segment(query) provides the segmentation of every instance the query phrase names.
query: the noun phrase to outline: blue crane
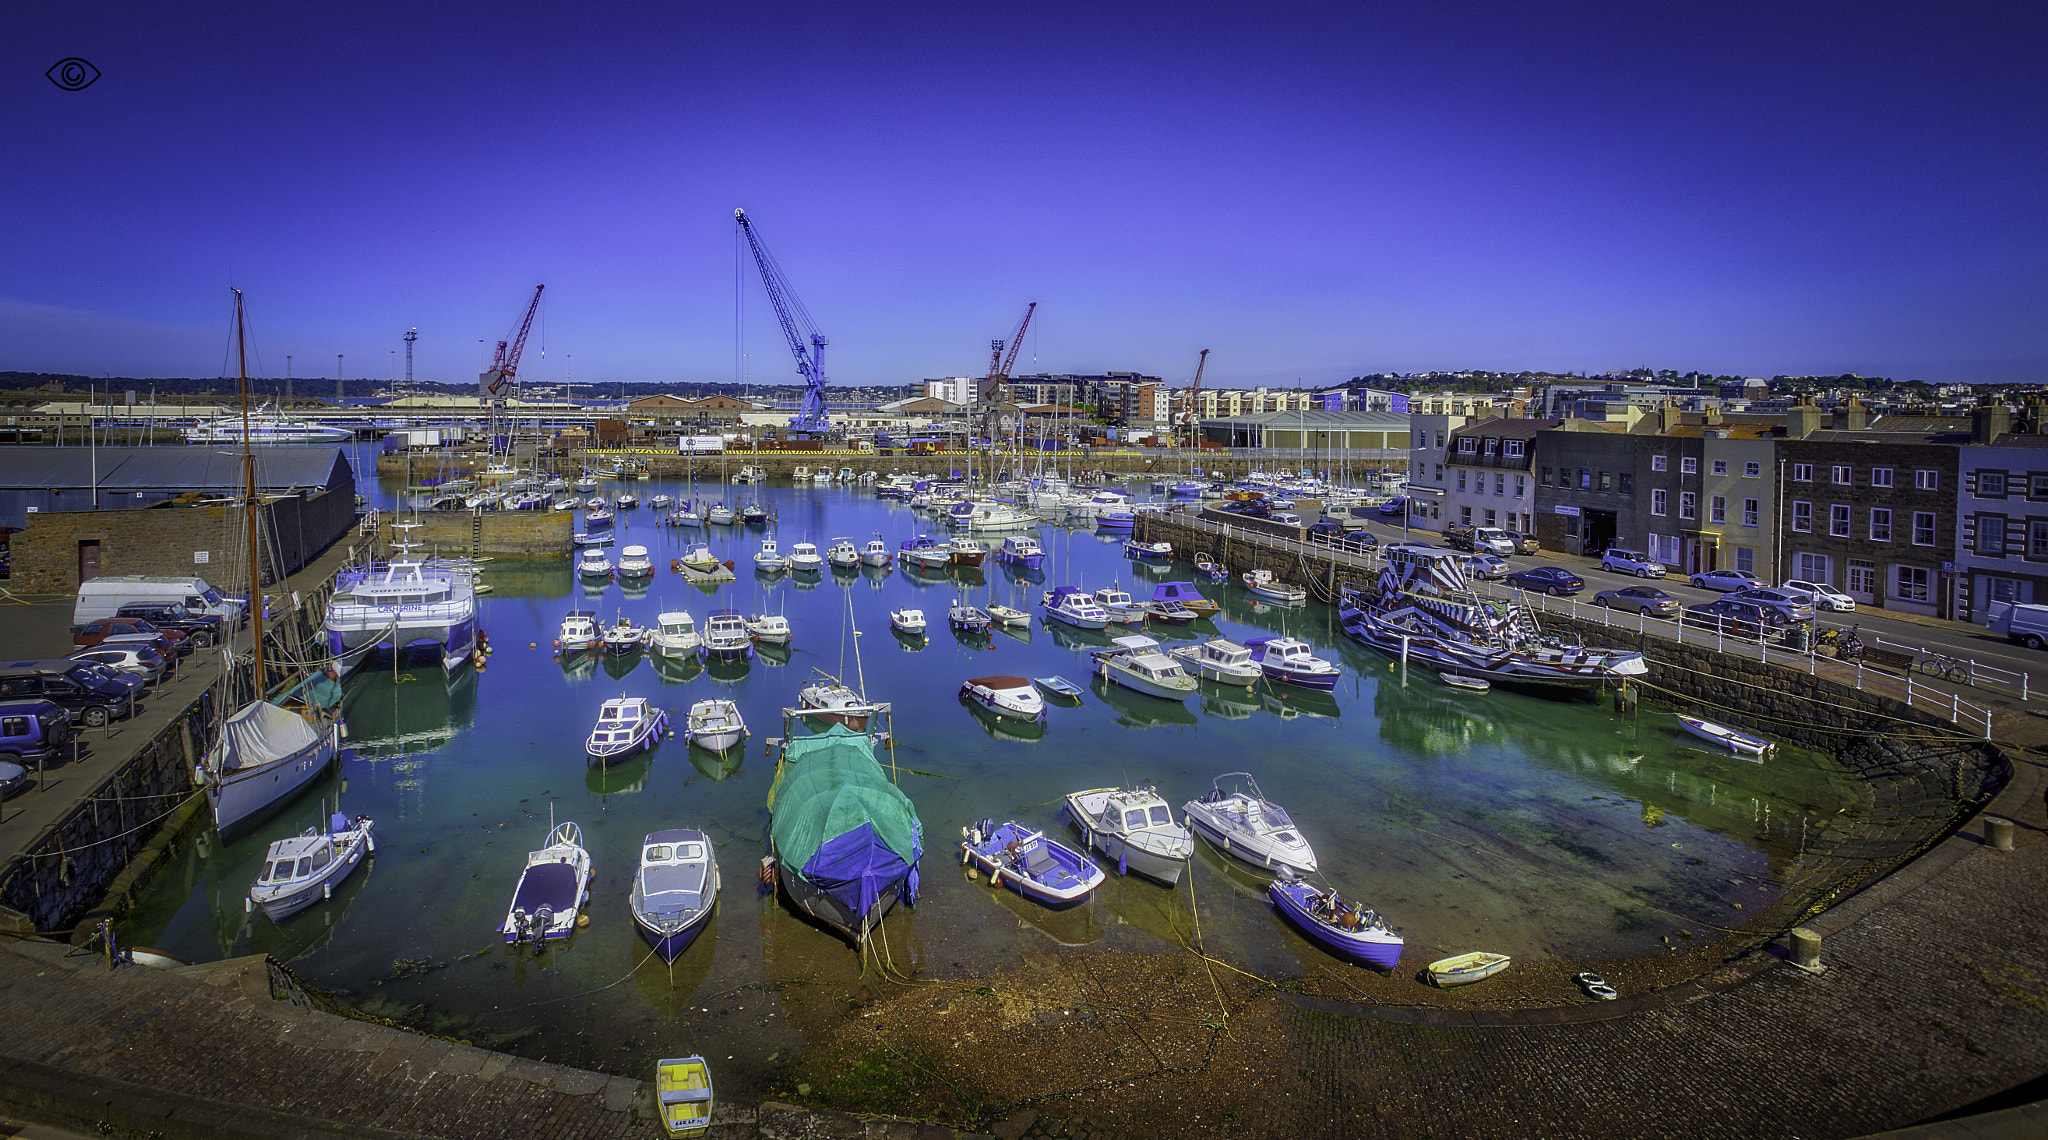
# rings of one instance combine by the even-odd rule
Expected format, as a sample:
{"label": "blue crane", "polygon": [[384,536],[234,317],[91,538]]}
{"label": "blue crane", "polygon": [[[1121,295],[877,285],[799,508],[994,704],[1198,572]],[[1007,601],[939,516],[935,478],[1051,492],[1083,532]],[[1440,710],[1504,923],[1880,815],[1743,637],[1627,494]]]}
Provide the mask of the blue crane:
{"label": "blue crane", "polygon": [[816,331],[815,324],[794,293],[780,269],[761,243],[743,209],[735,209],[737,225],[744,234],[767,293],[806,385],[801,409],[789,424],[794,431],[803,435],[823,434],[829,429],[824,396],[826,377],[822,368],[822,356],[827,340]]}

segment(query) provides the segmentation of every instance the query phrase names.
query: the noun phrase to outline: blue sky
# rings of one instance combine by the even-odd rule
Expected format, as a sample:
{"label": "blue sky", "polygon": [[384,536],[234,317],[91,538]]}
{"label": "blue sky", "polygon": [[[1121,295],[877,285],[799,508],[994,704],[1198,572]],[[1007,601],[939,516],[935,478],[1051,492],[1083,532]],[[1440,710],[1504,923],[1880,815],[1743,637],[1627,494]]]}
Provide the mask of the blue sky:
{"label": "blue sky", "polygon": [[[825,334],[834,383],[888,383],[979,372],[1031,300],[1040,305],[1019,371],[1140,370],[1185,383],[1201,348],[1212,348],[1207,384],[1323,384],[1367,372],[1469,367],[1594,371],[1643,365],[1752,375],[1853,372],[1942,381],[2048,380],[2047,9],[2038,4],[879,5],[425,5],[228,3],[203,6],[18,4],[0,19],[0,141],[13,175],[0,182],[9,232],[0,261],[0,368],[140,376],[221,374],[228,361],[229,286],[246,289],[263,374],[323,375],[388,376],[404,329],[417,326],[419,377],[472,380],[479,344],[508,335],[537,282],[549,288],[521,373],[535,381],[794,381],[795,372],[752,267],[737,265],[732,209],[745,207]],[[88,58],[102,76],[84,91],[61,91],[43,72],[65,56]],[[745,307],[745,360],[735,350],[735,298]]]}

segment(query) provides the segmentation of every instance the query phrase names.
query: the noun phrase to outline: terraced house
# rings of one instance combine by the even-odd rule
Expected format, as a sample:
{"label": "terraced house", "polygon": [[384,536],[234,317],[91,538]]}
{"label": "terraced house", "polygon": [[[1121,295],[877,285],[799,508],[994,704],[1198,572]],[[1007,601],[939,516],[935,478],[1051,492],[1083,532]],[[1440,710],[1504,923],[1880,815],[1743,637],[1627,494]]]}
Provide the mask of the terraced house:
{"label": "terraced house", "polygon": [[2048,400],[2030,399],[2016,422],[2003,405],[1983,404],[1973,412],[1971,443],[1960,450],[1957,512],[1958,530],[1954,559],[1959,576],[1953,617],[1983,625],[1993,602],[2048,603],[2048,434]]}
{"label": "terraced house", "polygon": [[1443,520],[1478,527],[1498,527],[1524,534],[1535,533],[1536,494],[1532,467],[1539,433],[1559,425],[1559,421],[1491,417],[1473,421],[1450,431],[1442,455],[1442,482],[1431,481],[1445,490],[1440,504]]}

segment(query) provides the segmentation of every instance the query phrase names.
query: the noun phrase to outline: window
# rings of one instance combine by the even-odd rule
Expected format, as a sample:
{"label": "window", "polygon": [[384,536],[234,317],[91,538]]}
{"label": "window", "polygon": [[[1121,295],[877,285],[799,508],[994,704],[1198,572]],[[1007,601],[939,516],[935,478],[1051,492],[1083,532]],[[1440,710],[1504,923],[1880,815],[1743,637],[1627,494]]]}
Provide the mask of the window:
{"label": "window", "polygon": [[1505,474],[1496,473],[1494,481],[1494,495],[1501,495],[1505,494],[1506,482],[1506,478]]}
{"label": "window", "polygon": [[1873,467],[1870,472],[1870,486],[1874,488],[1893,488],[1893,469],[1886,467]]}
{"label": "window", "polygon": [[1698,471],[1698,461],[1697,457],[1681,457],[1681,473],[1688,474],[1696,474]]}
{"label": "window", "polygon": [[2012,602],[2018,600],[2018,581],[2013,579],[1995,578],[1983,579],[1988,582],[1990,587],[1990,601],[1998,601]]}
{"label": "window", "polygon": [[1478,440],[1474,437],[1464,437],[1459,439],[1457,451],[1461,454],[1476,455]]}
{"label": "window", "polygon": [[2048,520],[2029,520],[2028,550],[2027,558],[2037,560],[2048,559]]}
{"label": "window", "polygon": [[1793,481],[1813,482],[1813,465],[1806,463],[1794,463],[1792,467],[1792,477]]}
{"label": "window", "polygon": [[1936,541],[1936,515],[1932,512],[1913,512],[1913,525],[1912,544],[1920,546],[1934,546]]}
{"label": "window", "polygon": [[1851,532],[1851,509],[1849,505],[1843,504],[1832,504],[1830,508],[1830,523],[1829,534],[1834,537],[1849,537]]}
{"label": "window", "polygon": [[1758,461],[1746,461],[1744,465],[1744,477],[1749,478],[1758,478],[1761,474],[1761,463]]}
{"label": "window", "polygon": [[1795,501],[1792,505],[1792,530],[1799,532],[1810,532],[1812,528],[1813,511],[1811,502]]}
{"label": "window", "polygon": [[1441,430],[1436,431],[1436,442],[1435,446],[1439,449],[1443,448],[1445,444],[1445,433]]}
{"label": "window", "polygon": [[1580,469],[1578,473],[1580,489],[1585,490],[1593,490],[1594,472],[1586,469]]}
{"label": "window", "polygon": [[1755,527],[1759,525],[1759,500],[1755,498],[1744,498],[1743,503],[1743,512],[1742,525],[1749,527]]}
{"label": "window", "polygon": [[1460,520],[1463,525],[1470,526],[1472,522],[1472,509],[1468,506],[1464,506],[1460,508]]}
{"label": "window", "polygon": [[1419,461],[1414,464],[1414,478],[1418,480],[1422,479],[1425,475],[1426,471],[1426,465]]}
{"label": "window", "polygon": [[1618,475],[1618,489],[1621,494],[1633,494],[1633,486],[1632,473],[1623,472]]}
{"label": "window", "polygon": [[1853,470],[1851,466],[1845,465],[1834,465],[1831,469],[1832,482],[1836,485],[1853,485]]}
{"label": "window", "polygon": [[1877,592],[1877,575],[1875,564],[1867,560],[1851,559],[1847,567],[1845,588],[1849,593],[1865,595],[1867,600]]}
{"label": "window", "polygon": [[1756,549],[1752,547],[1738,546],[1735,551],[1736,570],[1746,573],[1754,573],[1756,569]]}
{"label": "window", "polygon": [[1520,440],[1509,440],[1503,442],[1503,454],[1509,457],[1521,457],[1525,455],[1525,442]]}
{"label": "window", "polygon": [[1559,468],[1558,485],[1561,488],[1571,488],[1574,484],[1572,468]]}
{"label": "window", "polygon": [[1683,519],[1695,519],[1697,510],[1697,494],[1693,492],[1681,492],[1679,499],[1679,517]]}
{"label": "window", "polygon": [[1832,582],[1828,556],[1801,552],[1797,557],[1798,569],[1798,577],[1805,580],[1817,582]]}
{"label": "window", "polygon": [[1651,470],[1654,472],[1662,472],[1667,470],[1668,458],[1663,455],[1653,455],[1651,458]]}
{"label": "window", "polygon": [[1434,482],[1441,485],[1444,479],[1444,469],[1442,464],[1436,464],[1434,467]]}
{"label": "window", "polygon": [[2031,474],[2029,496],[2031,498],[2048,498],[2048,474]]}
{"label": "window", "polygon": [[1887,542],[1892,541],[1892,510],[1884,508],[1872,508],[1868,511],[1869,521],[1869,536],[1872,541]]}
{"label": "window", "polygon": [[1497,517],[1496,510],[1492,509],[1487,509],[1483,511],[1484,526],[1491,528],[1497,526]]}
{"label": "window", "polygon": [[1552,484],[1552,469],[1546,466],[1541,469],[1540,481],[1541,485],[1548,486]]}
{"label": "window", "polygon": [[1526,475],[1516,475],[1514,479],[1514,493],[1515,497],[1525,497],[1526,493]]}
{"label": "window", "polygon": [[1983,555],[2003,555],[2005,548],[2005,516],[1980,513],[1976,517],[1976,553]]}
{"label": "window", "polygon": [[1931,469],[1916,469],[1915,474],[1915,486],[1916,490],[1936,491],[1940,490],[1939,471]]}
{"label": "window", "polygon": [[1725,496],[1715,495],[1710,497],[1710,521],[1716,523],[1725,523],[1727,519],[1727,501]]}
{"label": "window", "polygon": [[2003,497],[2006,493],[2006,473],[2002,471],[1980,471],[1978,475],[1978,495],[1984,497]]}
{"label": "window", "polygon": [[1724,476],[1728,474],[1728,464],[1726,460],[1722,459],[1717,459],[1712,461],[1712,474],[1719,476]]}
{"label": "window", "polygon": [[1607,492],[1611,490],[1611,482],[1610,473],[1605,471],[1598,472],[1598,490],[1602,492]]}
{"label": "window", "polygon": [[1663,516],[1667,514],[1667,501],[1668,492],[1663,489],[1653,489],[1651,492],[1650,513],[1655,516]]}
{"label": "window", "polygon": [[1498,438],[1489,438],[1485,439],[1485,454],[1492,456],[1498,454],[1499,442]]}
{"label": "window", "polygon": [[1897,588],[1894,596],[1901,599],[1925,603],[1930,600],[1930,573],[1925,567],[1899,566],[1897,570]]}
{"label": "window", "polygon": [[1656,561],[1677,565],[1681,558],[1679,537],[1673,536],[1650,535],[1651,555]]}

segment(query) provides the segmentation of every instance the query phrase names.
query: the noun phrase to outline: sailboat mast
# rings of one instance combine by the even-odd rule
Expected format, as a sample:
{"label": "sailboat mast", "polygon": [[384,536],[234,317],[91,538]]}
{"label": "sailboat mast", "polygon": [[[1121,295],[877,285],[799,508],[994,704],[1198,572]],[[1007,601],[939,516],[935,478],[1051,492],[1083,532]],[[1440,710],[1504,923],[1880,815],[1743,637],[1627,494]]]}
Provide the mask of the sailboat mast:
{"label": "sailboat mast", "polygon": [[264,660],[263,605],[260,589],[257,490],[253,453],[251,449],[245,331],[243,316],[243,293],[234,289],[240,403],[241,407],[244,479],[245,483],[245,526],[250,582],[248,605],[254,642],[253,646],[255,699],[264,699],[267,691],[267,673]]}

